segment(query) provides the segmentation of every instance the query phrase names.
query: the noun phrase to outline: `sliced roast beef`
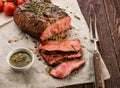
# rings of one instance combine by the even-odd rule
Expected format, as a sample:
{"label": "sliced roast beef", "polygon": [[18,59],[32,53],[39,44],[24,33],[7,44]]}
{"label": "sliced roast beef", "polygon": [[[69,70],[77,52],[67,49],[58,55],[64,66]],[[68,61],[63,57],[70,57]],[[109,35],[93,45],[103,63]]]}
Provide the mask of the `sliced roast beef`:
{"label": "sliced roast beef", "polygon": [[60,64],[54,68],[50,71],[50,75],[54,76],[52,77],[60,78],[64,78],[68,76],[69,74],[70,76],[70,74],[73,70],[77,69],[86,62],[84,61],[86,60],[81,59],[77,59],[75,60],[64,62]]}
{"label": "sliced roast beef", "polygon": [[61,51],[68,52],[73,51],[77,52],[81,49],[81,45],[79,39],[75,39],[73,40],[69,40],[55,41],[49,41],[41,43],[39,47],[41,49],[39,50],[53,51]]}
{"label": "sliced roast beef", "polygon": [[17,24],[19,28],[20,26],[20,29],[34,37],[34,38],[42,40],[42,41],[47,39],[59,33],[69,29],[71,28],[70,23],[71,23],[71,19],[69,15],[68,17],[68,14],[64,12],[64,10],[53,4],[48,2],[38,2],[30,0],[30,1],[17,7],[17,8],[14,13],[14,20],[16,24]]}
{"label": "sliced roast beef", "polygon": [[45,52],[42,52],[42,55],[44,59],[47,63],[47,64],[51,65],[55,65],[59,63],[64,61],[73,59],[78,58],[80,58],[82,56],[82,52],[80,51],[78,52],[73,52],[63,53],[65,52],[61,53],[62,52],[56,53],[50,52],[50,54],[46,54]]}

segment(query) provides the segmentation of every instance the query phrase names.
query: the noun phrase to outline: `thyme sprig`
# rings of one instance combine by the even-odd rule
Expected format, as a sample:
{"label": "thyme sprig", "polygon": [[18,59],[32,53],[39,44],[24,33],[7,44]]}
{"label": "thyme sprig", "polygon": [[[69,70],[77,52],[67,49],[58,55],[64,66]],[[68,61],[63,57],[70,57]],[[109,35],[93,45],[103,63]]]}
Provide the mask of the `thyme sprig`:
{"label": "thyme sprig", "polygon": [[41,0],[41,2],[50,2],[51,4],[51,0]]}
{"label": "thyme sprig", "polygon": [[33,1],[35,2],[32,2],[24,4],[24,6],[27,10],[37,13],[38,9],[37,11],[37,1]]}

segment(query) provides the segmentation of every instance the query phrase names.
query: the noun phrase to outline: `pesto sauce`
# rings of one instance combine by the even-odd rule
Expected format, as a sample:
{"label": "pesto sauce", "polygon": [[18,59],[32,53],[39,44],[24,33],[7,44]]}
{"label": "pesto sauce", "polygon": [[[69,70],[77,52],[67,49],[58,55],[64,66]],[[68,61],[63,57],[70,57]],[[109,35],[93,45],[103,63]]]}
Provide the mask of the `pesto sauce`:
{"label": "pesto sauce", "polygon": [[22,51],[18,52],[17,52],[13,54],[10,58],[10,64],[16,67],[23,67],[29,64],[32,60],[31,56],[26,52]]}

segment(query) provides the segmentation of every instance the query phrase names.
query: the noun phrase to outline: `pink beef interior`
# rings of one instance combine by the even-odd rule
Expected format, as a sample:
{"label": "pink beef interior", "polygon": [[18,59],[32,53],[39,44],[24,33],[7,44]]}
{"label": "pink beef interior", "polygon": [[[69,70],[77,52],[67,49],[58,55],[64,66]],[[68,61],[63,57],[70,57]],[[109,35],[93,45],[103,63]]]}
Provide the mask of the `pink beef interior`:
{"label": "pink beef interior", "polygon": [[41,43],[39,47],[40,50],[53,51],[66,51],[64,52],[71,51],[79,51],[81,49],[81,45],[79,39],[73,39],[75,40],[70,40],[56,41],[50,41]]}
{"label": "pink beef interior", "polygon": [[40,37],[41,40],[44,40],[49,38],[52,37],[52,36],[64,31],[70,29],[71,27],[70,23],[71,25],[71,19],[68,15],[67,17],[61,19],[52,24],[48,25],[48,26],[44,31]]}
{"label": "pink beef interior", "polygon": [[60,64],[56,67],[54,68],[50,71],[50,75],[52,75],[54,77],[59,78],[63,78],[68,76],[73,70],[78,68],[86,62],[82,59],[77,59],[75,60],[64,62]]}
{"label": "pink beef interior", "polygon": [[47,63],[47,64],[52,65],[59,63],[61,61],[72,59],[76,58],[80,58],[82,55],[81,51],[79,51],[79,52],[71,54],[72,53],[65,54],[61,53],[57,54],[52,54],[52,53],[48,55],[44,53],[42,53],[43,58],[44,58]]}

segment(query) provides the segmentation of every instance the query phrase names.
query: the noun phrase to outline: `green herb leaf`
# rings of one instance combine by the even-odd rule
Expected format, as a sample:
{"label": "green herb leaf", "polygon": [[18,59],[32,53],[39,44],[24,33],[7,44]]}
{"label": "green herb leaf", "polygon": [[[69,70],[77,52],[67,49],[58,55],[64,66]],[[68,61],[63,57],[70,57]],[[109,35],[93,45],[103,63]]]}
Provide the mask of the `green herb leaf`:
{"label": "green herb leaf", "polygon": [[76,15],[74,15],[75,18],[79,20],[81,20],[79,19],[81,18]]}
{"label": "green herb leaf", "polygon": [[75,52],[78,52],[78,50],[76,50],[76,48],[72,45],[71,45]]}

